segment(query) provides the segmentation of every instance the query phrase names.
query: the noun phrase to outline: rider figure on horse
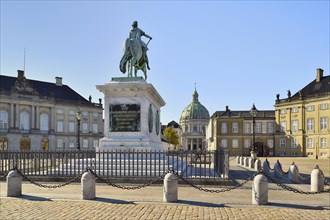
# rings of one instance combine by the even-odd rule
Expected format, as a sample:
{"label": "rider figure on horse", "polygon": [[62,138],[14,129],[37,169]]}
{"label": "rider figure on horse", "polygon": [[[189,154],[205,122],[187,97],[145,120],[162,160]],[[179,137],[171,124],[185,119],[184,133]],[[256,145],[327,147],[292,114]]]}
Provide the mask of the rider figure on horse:
{"label": "rider figure on horse", "polygon": [[134,39],[134,38],[139,40],[141,44],[144,56],[145,56],[145,61],[147,65],[148,70],[150,70],[148,56],[147,58],[147,53],[148,47],[147,49],[147,44],[142,41],[141,38],[143,35],[151,40],[152,38],[143,31],[142,30],[138,28],[138,22],[136,21],[135,20],[132,24],[132,29],[129,33],[129,39]]}

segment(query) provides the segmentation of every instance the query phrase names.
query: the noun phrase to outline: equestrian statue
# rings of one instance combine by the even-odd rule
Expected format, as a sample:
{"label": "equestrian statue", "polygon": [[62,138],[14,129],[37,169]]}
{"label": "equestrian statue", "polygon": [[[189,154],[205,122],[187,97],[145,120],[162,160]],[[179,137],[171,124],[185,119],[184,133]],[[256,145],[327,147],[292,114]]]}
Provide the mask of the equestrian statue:
{"label": "equestrian statue", "polygon": [[[129,33],[129,38],[126,39],[123,46],[124,53],[121,59],[120,64],[120,70],[124,75],[126,72],[126,67],[128,70],[128,77],[134,77],[132,76],[133,66],[134,68],[134,76],[137,77],[137,71],[141,69],[144,73],[144,78],[146,81],[147,77],[147,69],[150,70],[148,58],[147,53],[148,48],[147,46],[150,41],[152,38],[143,31],[142,30],[138,28],[138,23],[139,22],[135,21],[132,24],[132,29]],[[149,39],[148,44],[144,43],[141,39],[142,35]]]}

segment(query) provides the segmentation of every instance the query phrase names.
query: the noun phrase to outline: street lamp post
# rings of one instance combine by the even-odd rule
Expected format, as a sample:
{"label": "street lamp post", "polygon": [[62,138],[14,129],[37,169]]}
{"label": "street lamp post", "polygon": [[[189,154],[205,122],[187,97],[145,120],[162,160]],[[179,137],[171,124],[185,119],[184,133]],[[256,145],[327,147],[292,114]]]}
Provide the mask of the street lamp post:
{"label": "street lamp post", "polygon": [[77,150],[80,150],[80,128],[81,114],[81,110],[78,108],[75,113],[75,116],[77,120]]}
{"label": "street lamp post", "polygon": [[252,109],[251,107],[250,113],[252,117],[253,121],[253,151],[257,150],[255,148],[255,119],[257,115],[258,111],[256,107],[255,108],[255,104],[253,104]]}

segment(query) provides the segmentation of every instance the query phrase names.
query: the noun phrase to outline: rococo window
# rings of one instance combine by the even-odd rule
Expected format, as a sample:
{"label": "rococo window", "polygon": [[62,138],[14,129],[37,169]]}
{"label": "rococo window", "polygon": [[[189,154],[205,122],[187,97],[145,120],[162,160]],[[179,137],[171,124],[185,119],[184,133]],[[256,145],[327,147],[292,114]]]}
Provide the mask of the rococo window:
{"label": "rococo window", "polygon": [[7,111],[0,111],[0,131],[7,131],[8,129],[8,115]]}

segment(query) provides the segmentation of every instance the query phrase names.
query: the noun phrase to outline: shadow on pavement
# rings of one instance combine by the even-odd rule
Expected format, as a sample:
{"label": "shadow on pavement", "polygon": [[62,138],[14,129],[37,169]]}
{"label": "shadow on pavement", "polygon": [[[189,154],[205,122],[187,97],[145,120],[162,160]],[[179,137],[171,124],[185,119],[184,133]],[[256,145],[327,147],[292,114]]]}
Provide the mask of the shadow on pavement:
{"label": "shadow on pavement", "polygon": [[304,209],[321,210],[327,210],[327,208],[320,206],[311,206],[303,205],[293,204],[277,203],[271,202],[273,203],[268,203],[268,206],[272,206],[286,208]]}
{"label": "shadow on pavement", "polygon": [[255,172],[247,170],[243,170],[233,169],[231,170],[229,170],[229,179],[232,180],[232,185],[237,185],[239,183],[238,180],[243,181],[247,179],[253,175],[254,175]]}
{"label": "shadow on pavement", "polygon": [[120,200],[107,198],[95,197],[97,198],[93,201],[98,201],[103,202],[117,204],[136,204],[133,202],[126,201],[124,200]]}
{"label": "shadow on pavement", "polygon": [[35,196],[27,195],[23,195],[20,197],[19,198],[27,200],[40,201],[52,201],[51,199],[43,197]]}
{"label": "shadow on pavement", "polygon": [[196,206],[211,207],[227,207],[223,204],[219,204],[204,202],[193,201],[185,200],[176,200],[178,201],[174,204],[179,204],[192,205]]}

